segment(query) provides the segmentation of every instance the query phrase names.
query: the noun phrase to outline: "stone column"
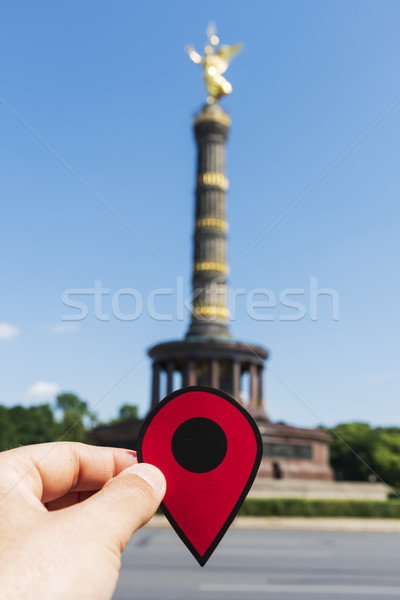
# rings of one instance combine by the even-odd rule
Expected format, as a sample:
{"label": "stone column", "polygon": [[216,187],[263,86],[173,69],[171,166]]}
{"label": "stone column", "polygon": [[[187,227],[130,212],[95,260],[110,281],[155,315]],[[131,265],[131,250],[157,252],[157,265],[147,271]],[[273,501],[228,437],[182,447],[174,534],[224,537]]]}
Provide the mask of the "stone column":
{"label": "stone column", "polygon": [[258,367],[258,406],[263,409],[263,366],[261,365],[259,366]]}
{"label": "stone column", "polygon": [[160,400],[160,364],[154,361],[152,368],[152,397],[151,408],[153,408],[157,405]]}
{"label": "stone column", "polygon": [[211,364],[211,386],[215,388],[219,388],[219,361],[216,359],[212,359]]}
{"label": "stone column", "polygon": [[173,361],[171,359],[167,364],[167,394],[168,394],[172,393],[173,389],[173,382],[174,366],[175,366]]}
{"label": "stone column", "polygon": [[257,406],[257,365],[253,364],[250,364],[249,370],[250,376],[250,391],[249,406],[253,407],[253,408]]}
{"label": "stone column", "polygon": [[241,400],[240,396],[241,388],[240,390],[241,376],[241,365],[239,361],[235,360],[234,359],[232,366],[232,373],[233,383],[232,388],[233,392],[233,396],[237,401]]}
{"label": "stone column", "polygon": [[193,302],[191,322],[187,337],[198,335],[209,337],[216,336],[230,338],[227,323],[228,318],[227,301],[227,271],[226,247],[227,229],[225,199],[228,181],[225,175],[225,145],[229,130],[230,118],[218,104],[204,106],[195,118],[194,127],[197,149],[196,214],[194,233],[193,272],[192,284],[193,294]]}
{"label": "stone column", "polygon": [[196,380],[195,361],[191,359],[187,361],[187,385],[190,386],[196,385]]}

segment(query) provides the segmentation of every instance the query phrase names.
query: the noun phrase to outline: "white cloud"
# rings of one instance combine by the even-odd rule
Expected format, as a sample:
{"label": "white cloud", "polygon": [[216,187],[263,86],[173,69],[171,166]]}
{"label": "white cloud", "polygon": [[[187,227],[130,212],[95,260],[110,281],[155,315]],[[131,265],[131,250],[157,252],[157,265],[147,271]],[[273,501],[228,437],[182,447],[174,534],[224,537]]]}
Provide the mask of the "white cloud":
{"label": "white cloud", "polygon": [[10,324],[1,321],[0,326],[0,340],[5,340],[10,339],[16,336],[20,333],[20,330],[16,327]]}
{"label": "white cloud", "polygon": [[71,333],[75,332],[79,330],[79,324],[74,322],[63,322],[52,326],[51,331],[51,332],[56,334],[63,333]]}
{"label": "white cloud", "polygon": [[44,400],[51,400],[59,393],[60,389],[59,384],[55,383],[43,381],[38,381],[29,387],[26,392],[28,396]]}

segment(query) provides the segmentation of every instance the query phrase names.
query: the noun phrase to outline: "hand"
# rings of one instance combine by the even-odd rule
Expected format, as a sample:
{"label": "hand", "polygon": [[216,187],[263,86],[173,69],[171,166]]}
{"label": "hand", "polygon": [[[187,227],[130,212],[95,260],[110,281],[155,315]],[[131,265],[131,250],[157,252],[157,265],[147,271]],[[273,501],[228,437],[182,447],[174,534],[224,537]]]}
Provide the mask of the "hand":
{"label": "hand", "polygon": [[136,453],[128,450],[96,447],[78,443],[60,442],[23,447],[0,453],[0,600],[110,600],[117,583],[121,554],[132,534],[152,517],[163,497],[166,489],[165,478],[156,467],[146,464],[137,464]]}

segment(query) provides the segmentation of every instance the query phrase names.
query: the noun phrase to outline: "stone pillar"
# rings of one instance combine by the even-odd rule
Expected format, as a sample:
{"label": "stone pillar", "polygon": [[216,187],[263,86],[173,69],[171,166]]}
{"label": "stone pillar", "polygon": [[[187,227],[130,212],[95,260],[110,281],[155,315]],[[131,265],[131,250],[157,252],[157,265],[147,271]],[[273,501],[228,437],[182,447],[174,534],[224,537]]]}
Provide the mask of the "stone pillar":
{"label": "stone pillar", "polygon": [[263,366],[261,365],[259,366],[258,367],[258,406],[263,409]]}
{"label": "stone pillar", "polygon": [[240,390],[241,376],[241,365],[239,361],[235,360],[234,359],[232,366],[232,373],[233,383],[232,388],[233,392],[233,396],[237,401],[241,400],[240,396],[241,388]]}
{"label": "stone pillar", "polygon": [[216,359],[212,359],[211,364],[211,386],[215,388],[219,388],[219,361]]}
{"label": "stone pillar", "polygon": [[249,406],[255,408],[253,407],[257,407],[257,365],[253,364],[250,364],[249,370],[250,376],[250,389]]}
{"label": "stone pillar", "polygon": [[152,368],[152,397],[151,408],[153,408],[159,403],[160,399],[160,364],[154,361]]}
{"label": "stone pillar", "polygon": [[194,233],[193,272],[192,283],[193,301],[191,322],[187,337],[199,335],[207,337],[216,336],[230,338],[227,323],[228,318],[227,301],[227,271],[226,247],[227,229],[225,199],[228,183],[225,173],[225,145],[229,130],[230,118],[218,104],[204,106],[195,118],[194,127],[197,149],[196,214]]}
{"label": "stone pillar", "polygon": [[173,361],[171,359],[167,364],[167,394],[168,394],[172,393],[173,389],[173,382],[174,366],[175,366]]}
{"label": "stone pillar", "polygon": [[192,386],[196,385],[196,380],[195,361],[191,359],[187,361],[187,384],[188,386]]}

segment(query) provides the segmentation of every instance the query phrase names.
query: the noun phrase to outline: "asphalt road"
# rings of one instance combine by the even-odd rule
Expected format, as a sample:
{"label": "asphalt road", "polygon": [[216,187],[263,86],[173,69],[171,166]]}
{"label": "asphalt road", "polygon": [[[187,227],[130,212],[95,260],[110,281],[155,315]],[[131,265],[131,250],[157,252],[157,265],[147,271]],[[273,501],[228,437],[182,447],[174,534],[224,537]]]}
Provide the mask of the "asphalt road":
{"label": "asphalt road", "polygon": [[201,568],[174,532],[168,529],[144,529],[136,533],[124,553],[120,580],[113,600],[243,600],[257,600],[264,598],[271,600],[334,600],[355,600],[363,598],[370,600],[400,597],[400,534],[325,532],[259,531],[230,530],[204,568]]}

